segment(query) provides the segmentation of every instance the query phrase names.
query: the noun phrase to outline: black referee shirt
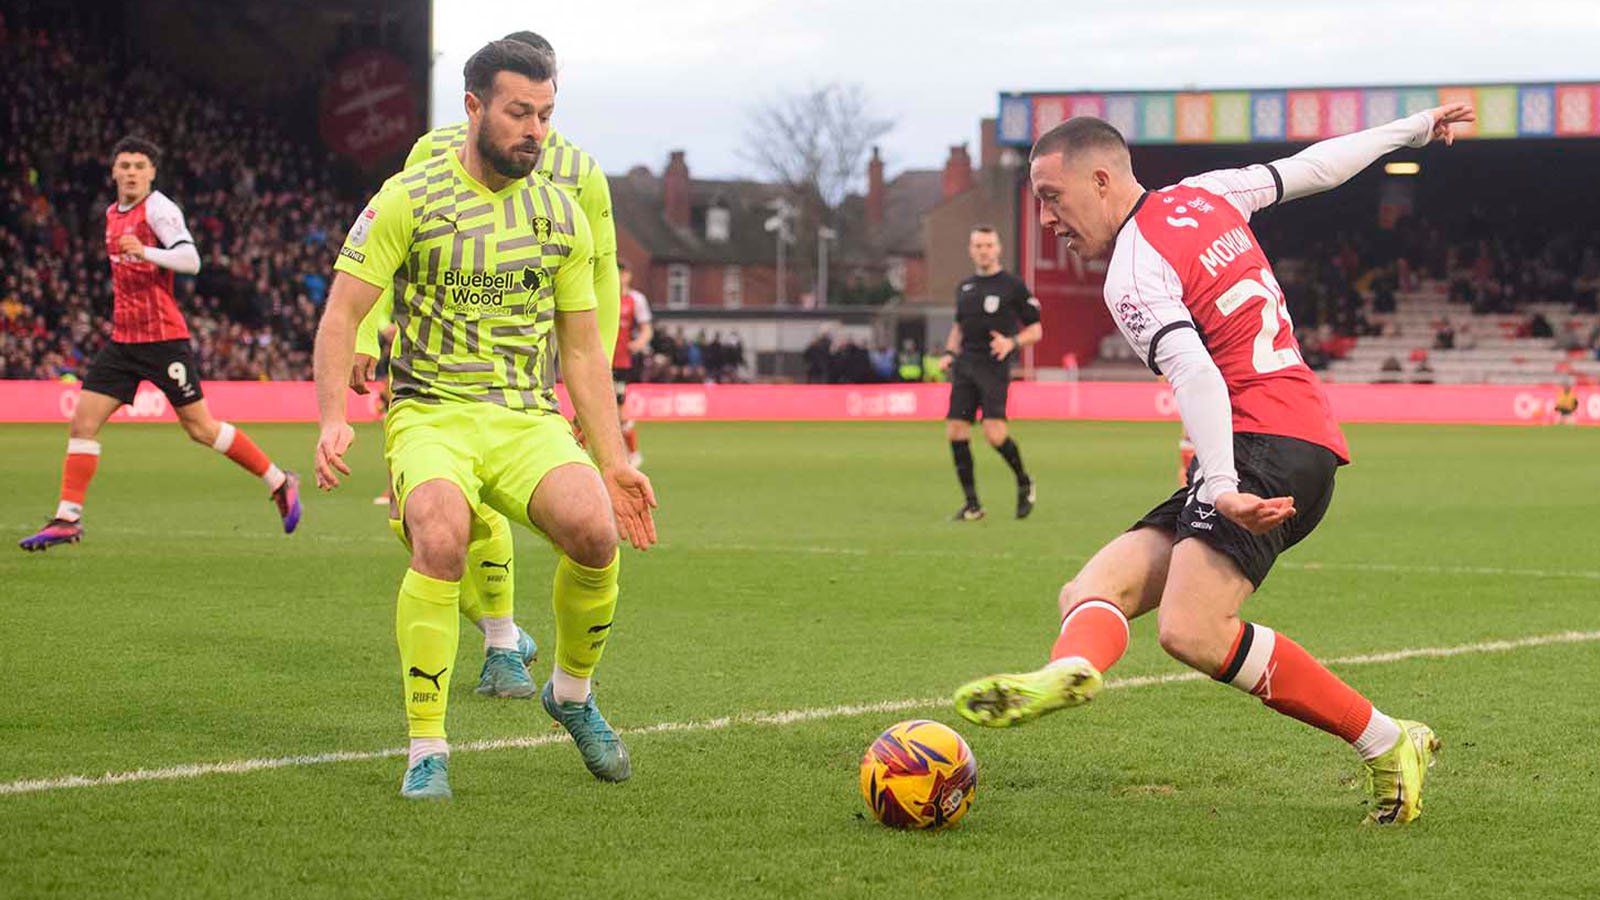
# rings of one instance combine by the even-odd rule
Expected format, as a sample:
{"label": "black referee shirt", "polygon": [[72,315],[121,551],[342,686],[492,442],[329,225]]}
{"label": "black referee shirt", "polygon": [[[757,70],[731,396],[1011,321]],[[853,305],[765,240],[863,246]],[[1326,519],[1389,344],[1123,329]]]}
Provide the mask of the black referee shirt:
{"label": "black referee shirt", "polygon": [[1028,286],[1019,278],[1001,269],[992,275],[973,275],[962,281],[957,289],[956,321],[962,331],[962,355],[992,359],[990,348],[991,331],[1013,338],[1025,327],[1040,321],[1040,309]]}

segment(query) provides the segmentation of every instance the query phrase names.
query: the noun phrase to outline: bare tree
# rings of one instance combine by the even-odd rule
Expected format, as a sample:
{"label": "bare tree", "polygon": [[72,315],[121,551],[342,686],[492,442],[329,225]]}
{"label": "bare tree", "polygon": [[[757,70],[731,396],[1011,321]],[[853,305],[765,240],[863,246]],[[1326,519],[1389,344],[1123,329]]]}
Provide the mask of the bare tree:
{"label": "bare tree", "polygon": [[798,91],[784,92],[749,112],[746,132],[747,148],[743,155],[762,170],[763,174],[787,186],[803,205],[822,220],[843,201],[846,195],[864,179],[864,168],[871,146],[893,127],[893,120],[875,115],[862,85],[831,83]]}

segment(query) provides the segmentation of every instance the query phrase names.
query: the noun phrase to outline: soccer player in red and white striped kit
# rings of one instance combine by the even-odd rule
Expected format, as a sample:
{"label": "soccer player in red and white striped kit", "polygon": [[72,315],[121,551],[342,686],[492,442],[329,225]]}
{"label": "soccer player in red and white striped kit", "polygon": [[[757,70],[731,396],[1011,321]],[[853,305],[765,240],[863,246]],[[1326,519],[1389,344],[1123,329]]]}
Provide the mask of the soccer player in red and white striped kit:
{"label": "soccer player in red and white striped kit", "polygon": [[1059,594],[1063,622],[1046,667],[1030,673],[991,676],[965,684],[954,696],[959,713],[980,725],[1009,726],[1088,701],[1103,685],[1102,675],[1127,649],[1130,619],[1157,610],[1161,647],[1184,664],[1260,699],[1269,708],[1348,741],[1365,763],[1372,824],[1405,823],[1420,815],[1422,783],[1440,742],[1424,723],[1391,719],[1287,636],[1241,618],[1243,602],[1261,585],[1277,556],[1309,535],[1329,507],[1336,469],[1349,461],[1349,451],[1319,381],[1303,361],[1279,284],[1248,223],[1254,212],[1339,186],[1391,150],[1453,140],[1451,125],[1475,119],[1470,105],[1450,104],[1317,144],[1275,163],[1205,173],[1157,191],[1144,190],[1134,175],[1127,143],[1111,124],[1089,116],[1070,120],[1041,135],[1030,156],[1032,186],[1043,222],[1084,259],[1109,256],[1103,297],[1124,336],[1156,373],[1166,375],[1196,454],[1187,484],[1093,556]]}
{"label": "soccer player in red and white striped kit", "polygon": [[161,150],[147,140],[129,135],[114,145],[110,167],[118,199],[106,209],[106,247],[110,262],[114,295],[112,340],[90,365],[72,419],[57,511],[44,528],[19,542],[23,550],[36,551],[82,539],[84,502],[101,454],[98,432],[120,406],[133,402],[140,381],[150,381],[167,396],[185,432],[196,442],[211,447],[265,483],[287,533],[293,533],[301,516],[297,476],[276,466],[242,430],[213,418],[202,395],[190,335],[173,293],[174,273],[197,274],[201,262],[179,207],[153,186]]}

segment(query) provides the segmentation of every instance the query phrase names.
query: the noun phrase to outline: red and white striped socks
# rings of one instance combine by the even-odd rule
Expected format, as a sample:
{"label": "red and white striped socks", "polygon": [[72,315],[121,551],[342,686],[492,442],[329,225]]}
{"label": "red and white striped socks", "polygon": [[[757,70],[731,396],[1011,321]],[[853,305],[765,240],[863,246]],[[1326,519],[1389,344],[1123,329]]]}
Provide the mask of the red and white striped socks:
{"label": "red and white striped socks", "polygon": [[211,447],[254,475],[261,478],[270,491],[275,491],[284,483],[286,476],[248,436],[230,423],[222,422]]}
{"label": "red and white striped socks", "polygon": [[88,486],[96,471],[102,447],[96,439],[69,438],[67,454],[63,466],[61,490],[55,518],[75,522],[81,519]]}
{"label": "red and white striped socks", "polygon": [[1052,648],[1051,662],[1074,659],[1086,660],[1102,674],[1121,658],[1128,646],[1130,635],[1129,621],[1118,607],[1099,597],[1082,600],[1070,609],[1063,621],[1060,633]]}
{"label": "red and white striped socks", "polygon": [[1221,669],[1213,677],[1261,699],[1267,707],[1348,741],[1364,759],[1371,759],[1391,749],[1400,736],[1400,729],[1393,719],[1376,709],[1365,697],[1346,684],[1291,639],[1264,626],[1243,622]]}

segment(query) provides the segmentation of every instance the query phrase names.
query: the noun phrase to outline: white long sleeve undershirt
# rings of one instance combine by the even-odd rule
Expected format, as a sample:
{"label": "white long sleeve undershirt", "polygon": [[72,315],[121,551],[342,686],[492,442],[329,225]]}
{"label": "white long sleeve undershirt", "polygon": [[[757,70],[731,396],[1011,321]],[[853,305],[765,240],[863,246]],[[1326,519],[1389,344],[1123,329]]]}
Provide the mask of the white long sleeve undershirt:
{"label": "white long sleeve undershirt", "polygon": [[192,243],[183,243],[170,248],[146,247],[144,251],[144,259],[156,265],[183,274],[197,274],[202,264],[195,247]]}
{"label": "white long sleeve undershirt", "polygon": [[1195,329],[1182,328],[1169,332],[1156,346],[1156,363],[1172,386],[1177,407],[1187,433],[1195,448],[1200,483],[1198,502],[1214,505],[1217,495],[1239,489],[1234,453],[1231,404],[1226,383]]}
{"label": "white long sleeve undershirt", "polygon": [[1330,139],[1313,144],[1294,156],[1274,161],[1270,165],[1282,178],[1283,192],[1281,201],[1295,200],[1335,188],[1353,177],[1384,155],[1403,147],[1421,148],[1430,141],[1434,119],[1426,112],[1420,112],[1381,126]]}

